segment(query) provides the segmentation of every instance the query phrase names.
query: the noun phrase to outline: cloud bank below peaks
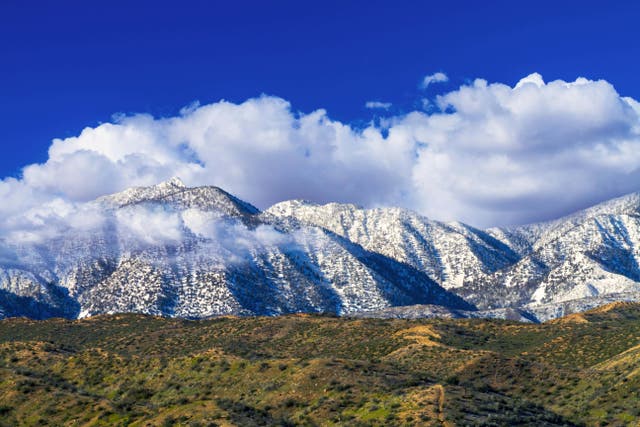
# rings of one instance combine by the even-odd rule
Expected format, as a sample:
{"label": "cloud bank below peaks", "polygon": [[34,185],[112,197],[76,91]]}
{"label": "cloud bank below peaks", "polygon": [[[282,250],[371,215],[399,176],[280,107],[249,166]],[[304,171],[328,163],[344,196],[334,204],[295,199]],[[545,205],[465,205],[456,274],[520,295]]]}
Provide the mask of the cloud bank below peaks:
{"label": "cloud bank below peaks", "polygon": [[[118,118],[115,122],[84,129],[78,136],[53,140],[46,163],[26,166],[20,179],[8,178],[0,182],[0,236],[46,229],[50,220],[42,211],[60,211],[65,206],[78,206],[99,196],[134,186],[152,185],[178,175],[188,185],[216,185],[262,208],[283,200],[301,198],[319,202],[347,202],[370,206],[394,205],[413,209],[434,219],[463,221],[478,226],[517,224],[553,218],[606,199],[640,189],[640,103],[621,95],[605,80],[545,81],[534,73],[512,86],[478,79],[432,100],[439,109],[434,112],[414,111],[402,116],[390,116],[361,130],[329,118],[324,109],[305,114],[295,112],[287,101],[267,95],[236,104],[225,101],[183,109],[178,116],[158,119],[142,114]],[[429,83],[444,80],[434,77]]]}

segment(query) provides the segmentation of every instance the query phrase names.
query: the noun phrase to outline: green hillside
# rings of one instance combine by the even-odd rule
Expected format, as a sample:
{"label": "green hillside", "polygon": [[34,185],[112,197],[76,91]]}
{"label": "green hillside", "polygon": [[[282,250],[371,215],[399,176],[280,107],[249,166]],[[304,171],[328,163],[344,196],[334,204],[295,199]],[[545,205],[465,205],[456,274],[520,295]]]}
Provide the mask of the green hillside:
{"label": "green hillside", "polygon": [[204,321],[190,321],[134,315],[101,316],[80,321],[8,319],[0,322],[0,425],[104,426],[109,425],[158,426],[346,425],[350,426],[429,425],[639,425],[640,413],[640,304],[615,304],[541,325],[492,320],[365,320],[303,315],[268,318],[221,318]]}

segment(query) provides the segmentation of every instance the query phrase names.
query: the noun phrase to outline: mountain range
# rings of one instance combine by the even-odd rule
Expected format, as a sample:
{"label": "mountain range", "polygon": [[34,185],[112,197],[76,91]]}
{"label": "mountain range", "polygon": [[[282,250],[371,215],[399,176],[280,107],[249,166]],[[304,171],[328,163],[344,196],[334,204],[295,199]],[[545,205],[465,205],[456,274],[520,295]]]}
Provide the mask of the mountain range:
{"label": "mountain range", "polygon": [[89,202],[75,218],[82,226],[70,222],[63,231],[30,241],[0,240],[0,317],[24,316],[38,319],[53,317],[76,318],[108,313],[133,312],[173,317],[202,318],[220,315],[274,315],[299,312],[316,312],[365,317],[496,317],[538,322],[619,300],[640,300],[640,194],[630,194],[550,222],[506,228],[478,229],[465,224],[435,221],[408,210],[396,208],[365,209],[351,204],[317,204],[300,200],[281,202],[263,211],[215,186],[188,188],[177,177],[156,186],[133,188]]}

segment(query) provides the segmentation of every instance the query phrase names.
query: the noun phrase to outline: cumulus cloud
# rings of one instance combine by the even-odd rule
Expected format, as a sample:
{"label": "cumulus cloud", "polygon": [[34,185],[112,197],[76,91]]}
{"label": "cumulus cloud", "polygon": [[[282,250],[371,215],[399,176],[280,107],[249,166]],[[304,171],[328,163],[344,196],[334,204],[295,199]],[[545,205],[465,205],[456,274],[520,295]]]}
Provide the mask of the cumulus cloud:
{"label": "cumulus cloud", "polygon": [[156,120],[146,115],[123,117],[116,122],[85,129],[79,136],[52,142],[47,163],[26,166],[22,180],[5,180],[0,191],[16,197],[17,205],[25,201],[15,193],[32,194],[24,197],[30,200],[53,195],[75,202],[82,202],[132,186],[151,185],[178,175],[189,185],[215,184],[251,202],[263,207],[280,200],[313,196],[314,200],[362,201],[373,205],[379,196],[364,190],[373,185],[386,195],[399,194],[406,179],[403,172],[395,168],[404,161],[410,162],[411,141],[385,139],[376,127],[357,132],[349,126],[329,118],[323,109],[305,115],[292,112],[289,103],[279,98],[262,96],[237,105],[223,101],[189,110],[177,117]]}
{"label": "cumulus cloud", "polygon": [[[435,219],[464,221],[477,226],[516,224],[553,218],[605,199],[640,189],[640,103],[620,94],[605,80],[546,81],[538,74],[531,74],[513,86],[479,79],[435,98],[429,112],[416,111],[389,118],[360,130],[330,118],[324,109],[305,114],[295,112],[286,100],[266,95],[237,104],[223,101],[207,105],[192,104],[175,117],[157,119],[148,115],[120,116],[113,122],[85,129],[76,137],[53,140],[46,163],[25,166],[21,179],[8,178],[0,181],[0,239],[37,239],[58,224],[99,222],[83,208],[86,201],[133,186],[152,185],[178,175],[189,185],[216,185],[262,208],[286,199],[302,198],[320,202],[352,202],[367,206],[393,205],[411,208]],[[195,219],[154,213],[150,221],[138,222],[134,216],[121,218],[133,235],[139,229],[166,222],[180,227],[188,220],[196,234],[214,233],[205,222],[199,225]],[[427,84],[446,80],[445,74],[437,73],[424,79]],[[157,230],[162,239],[171,239],[178,235]]]}
{"label": "cumulus cloud", "polygon": [[[27,243],[36,244],[71,233],[93,232],[103,226],[105,222],[105,216],[104,212],[97,210],[93,205],[74,203],[59,197],[56,197],[41,203],[35,203],[27,209],[4,217],[0,227],[2,237],[9,243]],[[4,211],[11,210],[5,208]]]}
{"label": "cumulus cloud", "polygon": [[368,109],[380,109],[387,110],[391,108],[392,104],[388,102],[373,101],[370,101],[366,102],[365,107]]}
{"label": "cumulus cloud", "polygon": [[447,82],[449,79],[447,75],[441,72],[436,72],[436,73],[429,75],[425,76],[423,79],[421,86],[422,88],[426,88],[430,85],[434,83],[440,83]]}

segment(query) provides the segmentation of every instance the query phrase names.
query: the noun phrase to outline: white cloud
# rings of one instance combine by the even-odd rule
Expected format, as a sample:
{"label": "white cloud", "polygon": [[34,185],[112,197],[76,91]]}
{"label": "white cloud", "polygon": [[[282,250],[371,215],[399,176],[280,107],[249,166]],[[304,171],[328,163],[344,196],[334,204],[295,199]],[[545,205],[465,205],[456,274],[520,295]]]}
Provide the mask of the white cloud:
{"label": "white cloud", "polygon": [[520,88],[526,84],[532,84],[539,88],[544,87],[545,83],[542,76],[538,73],[533,73],[528,76],[523,78],[516,84],[515,89],[519,89]]}
{"label": "white cloud", "polygon": [[125,239],[150,245],[169,244],[181,242],[184,238],[184,227],[180,215],[176,212],[167,211],[158,207],[136,206],[121,208],[115,213],[115,217],[119,232]]}
{"label": "white cloud", "polygon": [[105,222],[106,218],[103,212],[88,204],[73,203],[58,197],[39,203],[35,203],[30,207],[18,213],[4,217],[0,230],[8,242],[17,243],[41,243],[46,240],[55,238],[69,233],[92,232],[101,227]]}
{"label": "white cloud", "polygon": [[380,109],[387,110],[391,108],[392,104],[388,102],[373,101],[370,101],[366,102],[365,107],[368,109]]}
{"label": "white cloud", "polygon": [[438,83],[447,82],[449,79],[447,75],[441,72],[436,72],[436,73],[429,75],[425,76],[420,87],[425,88],[434,83]]}
{"label": "white cloud", "polygon": [[[144,114],[126,117],[84,131],[76,137],[54,140],[46,163],[26,166],[21,180],[10,178],[0,181],[0,239],[34,239],[61,223],[88,200],[132,186],[151,185],[178,175],[189,185],[216,185],[262,208],[286,199],[301,198],[322,202],[352,202],[367,206],[396,205],[411,208],[436,219],[457,219],[479,226],[530,222],[551,218],[623,193],[640,190],[640,103],[630,98],[621,97],[609,83],[581,78],[573,82],[553,81],[546,83],[539,74],[532,74],[514,86],[477,80],[436,98],[437,111],[428,113],[417,111],[385,120],[361,130],[329,118],[323,109],[307,114],[292,113],[290,104],[281,98],[263,96],[237,104],[223,101],[203,106],[193,104],[173,118],[156,119]],[[169,222],[181,228],[186,219],[170,217]],[[136,230],[136,220],[128,218],[132,230]],[[435,74],[429,83],[443,80]],[[179,236],[168,231],[167,240]]]}
{"label": "white cloud", "polygon": [[212,247],[208,252],[215,256],[222,256],[227,261],[240,261],[257,253],[264,253],[275,247],[282,248],[286,247],[291,248],[296,245],[294,238],[295,234],[285,234],[268,225],[260,225],[252,230],[239,221],[223,217],[215,212],[203,211],[196,209],[188,209],[181,213],[184,226],[197,236],[208,240],[207,244]]}
{"label": "white cloud", "polygon": [[639,190],[640,142],[638,109],[627,99],[621,98],[608,82],[579,79],[574,82],[554,81],[545,85],[538,74],[524,79],[513,88],[502,84],[488,84],[482,79],[438,98],[440,108],[453,108],[453,114],[410,115],[398,122],[397,127],[411,133],[411,138],[427,143],[413,169],[414,185],[423,189],[416,191],[416,208],[433,215],[444,208],[450,215],[479,224],[519,223],[551,218],[619,194]]}

